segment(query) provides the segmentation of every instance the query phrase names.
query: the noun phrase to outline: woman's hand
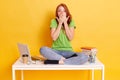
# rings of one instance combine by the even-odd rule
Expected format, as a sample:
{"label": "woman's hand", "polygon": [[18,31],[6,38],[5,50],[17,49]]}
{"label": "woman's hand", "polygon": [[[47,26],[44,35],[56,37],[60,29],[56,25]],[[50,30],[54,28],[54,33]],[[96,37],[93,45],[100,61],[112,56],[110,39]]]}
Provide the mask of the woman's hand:
{"label": "woman's hand", "polygon": [[59,24],[63,24],[63,23],[65,19],[62,17],[58,17],[60,18],[56,17],[57,20]]}
{"label": "woman's hand", "polygon": [[64,20],[64,24],[67,23],[67,22],[69,18],[69,16],[65,18],[67,19]]}
{"label": "woman's hand", "polygon": [[68,17],[66,17],[66,13],[62,13],[64,14],[59,15],[59,19],[57,16],[56,18],[60,24],[62,24],[68,20]]}

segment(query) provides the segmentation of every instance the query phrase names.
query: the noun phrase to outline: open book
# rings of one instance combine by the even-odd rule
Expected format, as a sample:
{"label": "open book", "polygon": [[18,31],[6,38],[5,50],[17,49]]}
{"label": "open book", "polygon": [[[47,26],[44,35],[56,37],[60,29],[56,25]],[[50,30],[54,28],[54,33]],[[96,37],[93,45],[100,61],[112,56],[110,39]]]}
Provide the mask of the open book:
{"label": "open book", "polygon": [[39,60],[43,61],[47,59],[41,56],[31,56],[31,59],[34,61]]}

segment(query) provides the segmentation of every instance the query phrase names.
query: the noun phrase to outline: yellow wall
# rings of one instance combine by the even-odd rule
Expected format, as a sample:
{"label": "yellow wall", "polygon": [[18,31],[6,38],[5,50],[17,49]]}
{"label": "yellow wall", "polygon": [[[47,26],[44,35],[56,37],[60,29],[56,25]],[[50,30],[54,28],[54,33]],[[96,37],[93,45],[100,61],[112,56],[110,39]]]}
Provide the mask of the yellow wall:
{"label": "yellow wall", "polygon": [[[105,80],[120,80],[119,74],[120,70],[119,58],[120,54],[120,4],[119,6],[120,2],[119,0],[0,0],[0,80],[12,80],[11,67],[12,65],[19,56],[19,53],[17,47],[17,42],[28,44],[32,55],[39,55],[39,48],[44,45],[49,46],[51,45],[51,41],[52,41],[49,34],[50,32],[49,28],[50,20],[55,17],[55,15],[54,17],[56,7],[59,3],[63,2],[67,4],[69,8],[77,27],[74,40],[72,42],[73,47],[75,51],[80,51],[80,47],[83,46],[92,46],[96,47],[99,51],[97,55],[97,56],[105,65]],[[41,80],[39,79],[46,80],[77,80],[90,80],[90,72],[88,71],[25,71],[25,80]],[[95,71],[95,78],[96,80],[100,80],[101,79],[101,75],[100,71]],[[17,80],[20,80],[20,71],[17,71]]]}

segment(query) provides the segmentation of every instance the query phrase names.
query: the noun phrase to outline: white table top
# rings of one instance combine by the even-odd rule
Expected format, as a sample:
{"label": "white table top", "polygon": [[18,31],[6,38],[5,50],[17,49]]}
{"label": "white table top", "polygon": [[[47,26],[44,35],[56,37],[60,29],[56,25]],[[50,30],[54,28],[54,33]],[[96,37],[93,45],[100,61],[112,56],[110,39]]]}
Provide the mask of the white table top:
{"label": "white table top", "polygon": [[42,61],[36,61],[36,63],[27,64],[23,64],[20,59],[20,58],[12,65],[12,69],[19,70],[83,70],[87,69],[85,70],[90,69],[102,69],[104,67],[104,63],[103,65],[96,57],[96,59],[95,63],[91,63],[87,62],[81,65],[67,65],[53,64],[47,64],[47,65],[42,63]]}

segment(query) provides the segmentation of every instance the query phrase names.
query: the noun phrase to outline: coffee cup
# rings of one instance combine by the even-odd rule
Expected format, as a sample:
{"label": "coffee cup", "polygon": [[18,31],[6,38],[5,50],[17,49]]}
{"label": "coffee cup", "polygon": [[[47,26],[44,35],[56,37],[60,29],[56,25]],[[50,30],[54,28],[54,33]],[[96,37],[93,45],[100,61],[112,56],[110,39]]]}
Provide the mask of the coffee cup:
{"label": "coffee cup", "polygon": [[24,64],[27,64],[28,62],[28,54],[24,54],[23,56],[22,54],[22,59]]}

